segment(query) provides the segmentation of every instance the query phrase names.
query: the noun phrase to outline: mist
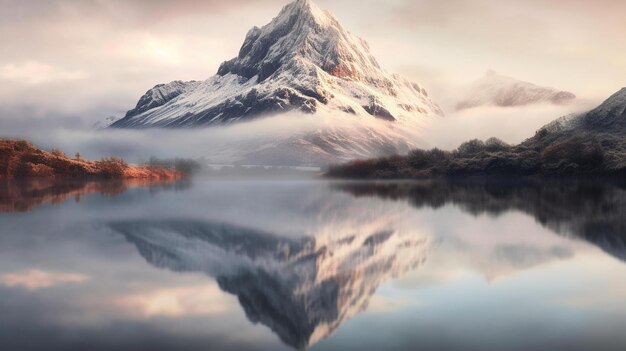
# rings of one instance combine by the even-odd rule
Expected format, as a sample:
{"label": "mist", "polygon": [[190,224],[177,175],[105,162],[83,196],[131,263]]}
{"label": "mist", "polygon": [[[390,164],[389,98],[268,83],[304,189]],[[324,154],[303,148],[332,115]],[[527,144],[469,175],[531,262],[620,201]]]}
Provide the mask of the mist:
{"label": "mist", "polygon": [[[306,134],[329,133],[339,139],[349,136],[362,141],[372,139],[372,133],[393,139],[414,141],[409,147],[453,149],[468,140],[476,138],[484,140],[494,136],[510,144],[516,144],[531,136],[542,126],[562,116],[587,111],[593,107],[594,103],[581,102],[564,106],[540,105],[514,108],[484,107],[461,111],[454,111],[419,128],[406,128],[371,118],[361,118],[341,113],[333,115],[290,113],[227,126],[198,129],[146,129],[140,130],[94,129],[93,114],[69,114],[40,112],[31,108],[0,109],[0,137],[29,140],[39,147],[47,150],[58,148],[70,155],[79,152],[85,157],[91,159],[113,156],[120,157],[132,163],[142,163],[151,157],[203,159],[205,163],[224,164],[234,164],[242,155],[273,148],[286,148],[291,151],[289,143]],[[280,152],[271,163],[275,165],[293,164],[300,156],[296,153],[285,156]],[[349,155],[354,158],[367,158],[368,154],[354,152]],[[291,162],[282,162],[281,157],[289,158]]]}
{"label": "mist", "polygon": [[458,111],[448,111],[444,118],[438,119],[422,137],[425,143],[431,148],[435,147],[446,150],[453,150],[466,141],[473,139],[485,140],[492,137],[498,138],[512,145],[517,144],[534,135],[537,130],[549,123],[563,116],[589,111],[599,103],[589,101],[580,101],[565,105],[558,105],[544,104],[515,107],[505,107],[487,106]]}
{"label": "mist", "polygon": [[[368,158],[370,151],[366,145],[383,137],[385,141],[400,143],[404,140],[419,139],[416,131],[410,131],[377,119],[360,117],[342,113],[310,115],[296,112],[267,117],[232,125],[193,129],[161,129],[157,128],[136,130],[128,129],[95,129],[92,120],[76,115],[48,114],[39,115],[28,109],[14,109],[9,111],[5,109],[0,113],[0,138],[25,139],[46,150],[57,148],[69,155],[80,152],[83,157],[91,159],[113,156],[122,158],[132,163],[141,163],[152,157],[202,159],[204,163],[221,164],[237,164],[245,156],[254,160],[253,156],[261,155],[267,159],[258,164],[282,166],[295,165],[302,153],[310,149],[318,150],[315,145],[309,145],[307,138],[326,135],[350,145],[345,150],[353,158]],[[307,159],[303,155],[301,164],[322,164],[321,159]]]}

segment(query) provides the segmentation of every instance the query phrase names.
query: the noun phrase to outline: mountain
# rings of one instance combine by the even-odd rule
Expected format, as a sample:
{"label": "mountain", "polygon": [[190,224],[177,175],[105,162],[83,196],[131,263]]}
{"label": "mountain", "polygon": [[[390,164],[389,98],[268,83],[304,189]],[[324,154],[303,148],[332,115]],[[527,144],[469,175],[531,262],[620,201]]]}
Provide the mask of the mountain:
{"label": "mountain", "polygon": [[521,106],[541,103],[562,104],[568,103],[576,98],[574,94],[565,91],[561,91],[551,88],[539,86],[500,74],[490,69],[485,76],[469,86],[465,95],[457,104],[456,109],[460,110],[483,106],[495,106],[506,107]]}
{"label": "mountain", "polygon": [[538,131],[538,135],[531,139],[531,141],[537,141],[540,139],[560,138],[571,135],[592,133],[597,134],[608,134],[618,136],[622,136],[626,135],[626,88],[623,88],[610,97],[598,107],[588,112],[580,114],[575,114],[563,117],[545,126]]}
{"label": "mountain", "polygon": [[120,117],[114,116],[110,116],[101,120],[94,123],[93,122],[92,128],[98,130],[103,130],[109,127],[118,120],[120,119]]}
{"label": "mountain", "polygon": [[184,82],[178,81],[154,87],[141,98],[136,107],[128,112],[125,117],[112,125],[116,128],[170,127],[175,128],[220,125],[252,119],[259,116],[294,110],[310,114],[322,111],[334,113],[340,111],[358,115],[374,117],[390,121],[417,119],[441,114],[440,108],[430,100],[425,89],[398,76],[385,73],[371,53],[368,44],[345,30],[333,15],[320,9],[311,0],[297,0],[283,8],[279,15],[263,28],[255,27],[249,31],[237,57],[223,63],[216,75],[203,82]]}
{"label": "mountain", "polygon": [[[397,75],[390,74],[383,70],[371,53],[368,43],[348,32],[331,13],[322,10],[309,0],[298,0],[285,6],[276,18],[262,28],[255,27],[249,31],[237,56],[221,64],[216,75],[204,81],[179,81],[158,85],[142,96],[135,108],[127,112],[126,116],[112,124],[110,128],[190,128],[250,125],[242,122],[263,121],[254,125],[258,132],[245,134],[253,137],[217,143],[205,146],[209,153],[205,156],[215,163],[229,163],[287,165],[321,165],[363,157],[379,156],[407,152],[419,142],[416,138],[428,123],[443,114],[437,104],[432,101],[424,88]],[[309,128],[276,136],[272,132],[283,127],[268,123],[268,117],[286,115]]]}
{"label": "mountain", "polygon": [[443,151],[436,149],[428,151],[416,149],[405,157],[399,156],[353,162],[343,166],[332,167],[329,176],[352,178],[395,178],[495,176],[532,176],[536,175],[557,176],[602,176],[623,177],[626,173],[626,88],[623,88],[597,107],[589,112],[562,117],[538,130],[534,136],[517,145],[511,146],[495,138],[486,141],[474,140],[468,141],[452,152]]}
{"label": "mountain", "polygon": [[177,272],[202,272],[216,279],[221,289],[236,296],[250,321],[268,326],[286,344],[298,350],[304,350],[335,332],[341,324],[367,308],[371,298],[382,283],[418,267],[426,261],[431,244],[429,238],[412,233],[384,227],[362,231],[340,233],[326,232],[314,237],[289,238],[258,230],[228,224],[182,220],[152,221],[139,220],[111,223],[110,228],[124,236],[151,265]]}

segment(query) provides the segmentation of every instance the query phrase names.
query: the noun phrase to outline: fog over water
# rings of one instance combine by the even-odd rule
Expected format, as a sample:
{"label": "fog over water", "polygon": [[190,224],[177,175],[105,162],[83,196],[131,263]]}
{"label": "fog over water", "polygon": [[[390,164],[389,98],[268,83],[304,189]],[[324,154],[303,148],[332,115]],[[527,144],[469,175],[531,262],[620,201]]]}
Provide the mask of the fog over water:
{"label": "fog over water", "polygon": [[[342,130],[352,133],[360,128],[372,128],[376,130],[386,130],[394,126],[374,119],[360,119],[353,116],[341,114],[329,116],[292,113],[245,123],[222,127],[177,130],[161,129],[135,130],[97,129],[93,124],[104,119],[96,113],[83,115],[56,114],[28,109],[2,108],[0,112],[0,137],[28,139],[44,149],[59,148],[68,154],[73,154],[78,151],[87,158],[98,158],[112,156],[122,157],[131,162],[139,162],[154,156],[216,159],[221,163],[233,158],[230,154],[250,152],[275,141],[326,130]],[[429,122],[421,130],[405,130],[416,147],[425,148],[437,147],[448,150],[456,148],[463,142],[474,138],[485,139],[496,137],[514,145],[531,136],[541,127],[559,117],[592,109],[593,103],[580,102],[563,106],[540,105],[514,108],[484,107],[457,112],[450,108],[445,117]]]}

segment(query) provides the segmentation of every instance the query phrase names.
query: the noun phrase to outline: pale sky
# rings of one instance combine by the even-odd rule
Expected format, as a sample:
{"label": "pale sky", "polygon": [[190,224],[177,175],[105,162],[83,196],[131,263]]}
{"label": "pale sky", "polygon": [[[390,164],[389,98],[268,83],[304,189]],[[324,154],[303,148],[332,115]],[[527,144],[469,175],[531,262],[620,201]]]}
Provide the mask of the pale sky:
{"label": "pale sky", "polygon": [[[214,75],[221,62],[235,56],[248,29],[266,24],[288,1],[278,0],[0,0],[0,108],[29,108],[44,114],[88,114],[96,119],[130,109],[146,90],[157,84],[177,80],[202,80]],[[626,25],[624,21],[626,2],[619,0],[503,0],[499,1],[487,0],[316,0],[319,6],[334,13],[347,29],[368,41],[375,56],[388,71],[401,74],[427,87],[437,101],[454,98],[458,86],[480,78],[488,68],[524,80],[573,92],[584,99],[601,100],[626,85]]]}

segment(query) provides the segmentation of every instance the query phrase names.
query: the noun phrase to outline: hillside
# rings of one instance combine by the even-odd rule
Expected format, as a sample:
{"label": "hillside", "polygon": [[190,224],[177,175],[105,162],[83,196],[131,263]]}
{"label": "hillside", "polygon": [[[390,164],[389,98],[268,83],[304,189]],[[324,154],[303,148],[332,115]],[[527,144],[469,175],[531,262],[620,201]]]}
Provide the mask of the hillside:
{"label": "hillside", "polygon": [[138,179],[171,180],[182,178],[183,174],[175,170],[162,167],[130,166],[122,160],[114,158],[108,158],[97,161],[89,161],[81,159],[71,159],[58,150],[50,152],[39,149],[27,141],[0,139],[0,179],[11,179],[22,180],[34,178],[79,179]]}
{"label": "hillside", "polygon": [[613,95],[598,107],[586,113],[561,118],[543,127],[532,137],[518,145],[511,146],[495,138],[486,141],[474,140],[464,143],[457,149],[451,152],[439,150],[415,150],[405,157],[398,156],[352,162],[342,166],[331,167],[328,176],[352,178],[416,178],[439,177],[503,176],[608,176],[623,177],[626,173],[626,87]]}

